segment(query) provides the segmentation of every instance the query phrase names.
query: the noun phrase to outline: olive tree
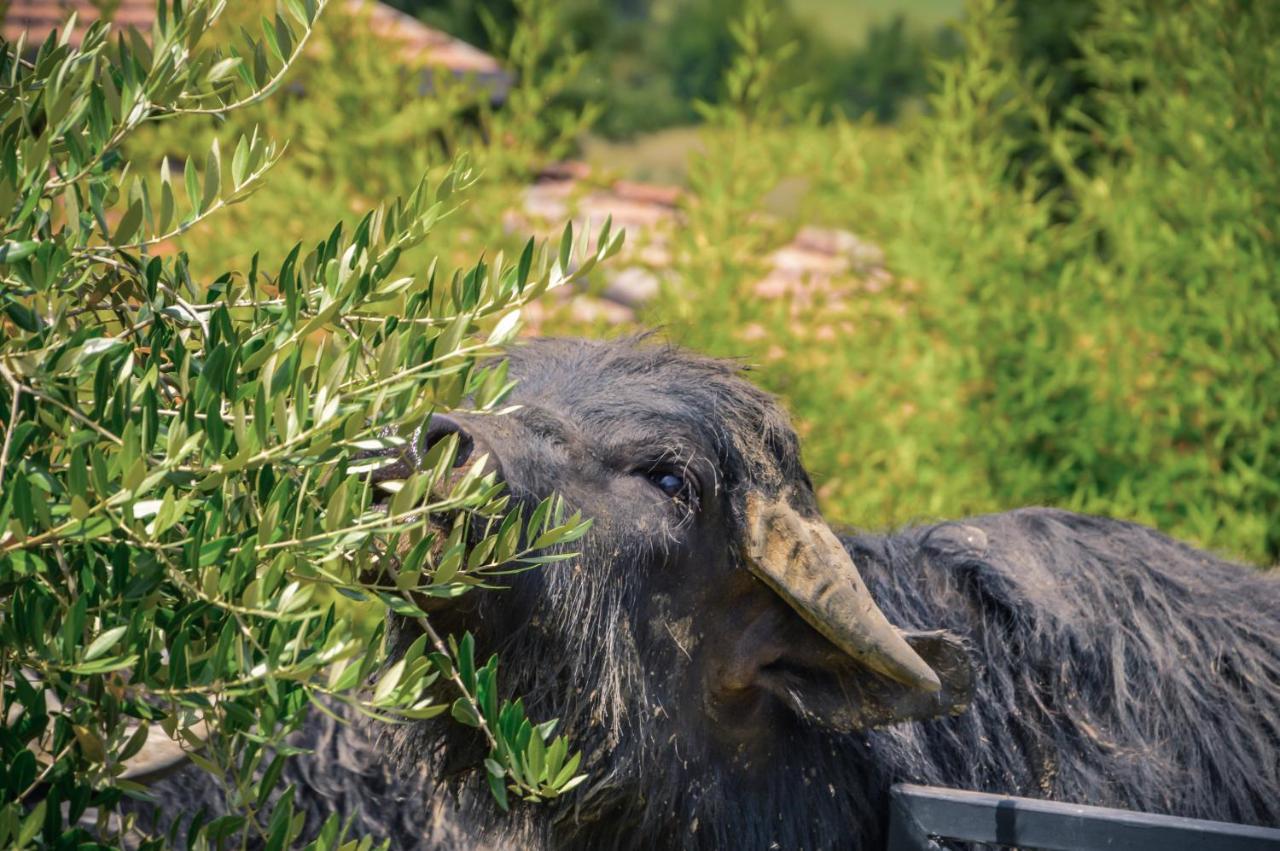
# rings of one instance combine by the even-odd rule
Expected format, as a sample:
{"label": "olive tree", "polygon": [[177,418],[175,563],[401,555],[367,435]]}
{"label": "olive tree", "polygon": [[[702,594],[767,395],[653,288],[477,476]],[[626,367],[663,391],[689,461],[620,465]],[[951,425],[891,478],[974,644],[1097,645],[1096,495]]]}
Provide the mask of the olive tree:
{"label": "olive tree", "polygon": [[[607,223],[588,248],[567,228],[556,252],[528,244],[511,263],[499,255],[449,275],[439,265],[402,270],[403,252],[429,239],[434,224],[455,209],[474,177],[465,161],[310,245],[295,245],[280,259],[200,280],[171,241],[257,191],[284,148],[254,131],[180,162],[126,163],[121,144],[144,123],[231,112],[269,97],[308,42],[325,0],[283,0],[277,15],[230,47],[206,43],[226,0],[161,3],[149,38],[95,22],[72,47],[70,24],[39,47],[0,43],[0,703],[0,846],[118,844],[133,826],[117,812],[122,795],[143,793],[129,767],[147,743],[169,742],[225,789],[233,814],[190,824],[185,841],[194,848],[262,841],[269,849],[293,846],[301,825],[288,790],[275,789],[293,732],[311,710],[330,711],[339,703],[390,722],[443,714],[480,730],[490,749],[484,763],[497,804],[554,797],[579,783],[578,757],[553,726],[527,719],[521,701],[500,698],[497,660],[478,661],[470,637],[439,635],[422,603],[499,585],[503,574],[559,558],[587,526],[551,499],[527,515],[511,510],[502,485],[476,465],[460,481],[448,474],[456,446],[444,440],[387,501],[375,502],[368,476],[431,413],[460,403],[500,417],[510,382],[496,350],[519,330],[521,304],[582,274],[621,246]],[[416,617],[425,634],[405,655],[389,660],[375,606]],[[349,840],[335,815],[310,847],[331,848]]]}

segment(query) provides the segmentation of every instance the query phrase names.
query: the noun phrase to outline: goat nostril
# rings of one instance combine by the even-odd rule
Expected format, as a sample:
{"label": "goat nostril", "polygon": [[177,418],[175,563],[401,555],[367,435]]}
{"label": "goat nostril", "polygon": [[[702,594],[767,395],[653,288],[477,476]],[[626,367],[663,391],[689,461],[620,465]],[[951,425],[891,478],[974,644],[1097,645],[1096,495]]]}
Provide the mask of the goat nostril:
{"label": "goat nostril", "polygon": [[470,458],[474,449],[474,440],[466,430],[455,420],[447,415],[435,414],[430,419],[423,434],[421,441],[421,451],[424,456],[437,444],[452,434],[457,435],[458,445],[453,467],[462,467]]}

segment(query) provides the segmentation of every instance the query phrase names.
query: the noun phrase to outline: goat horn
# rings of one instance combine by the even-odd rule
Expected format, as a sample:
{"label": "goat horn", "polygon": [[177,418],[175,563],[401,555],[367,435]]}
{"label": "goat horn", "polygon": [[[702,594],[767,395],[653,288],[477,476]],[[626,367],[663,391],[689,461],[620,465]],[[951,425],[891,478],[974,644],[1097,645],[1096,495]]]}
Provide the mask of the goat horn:
{"label": "goat horn", "polygon": [[747,533],[746,559],[750,570],[776,592],[815,629],[846,653],[871,668],[903,684],[929,692],[938,692],[941,686],[938,676],[888,621],[875,602],[847,552],[824,521],[803,518],[783,500],[768,502],[757,493],[750,493],[746,505]]}

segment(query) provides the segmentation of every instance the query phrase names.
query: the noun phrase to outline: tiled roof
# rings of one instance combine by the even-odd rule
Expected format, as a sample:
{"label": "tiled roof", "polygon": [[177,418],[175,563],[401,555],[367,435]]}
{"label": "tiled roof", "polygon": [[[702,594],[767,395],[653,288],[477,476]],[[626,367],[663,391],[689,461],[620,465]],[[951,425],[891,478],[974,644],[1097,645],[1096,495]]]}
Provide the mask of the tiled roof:
{"label": "tiled roof", "polygon": [[376,34],[401,43],[409,54],[426,59],[430,64],[447,68],[458,74],[473,74],[480,78],[505,77],[505,71],[496,59],[475,47],[445,33],[427,26],[411,16],[380,2],[365,2],[361,0],[348,0],[348,8],[357,12],[367,7],[370,18],[370,27]]}
{"label": "tiled roof", "polygon": [[[682,189],[623,181],[602,182],[593,179],[590,167],[580,162],[565,162],[549,167],[525,191],[520,208],[508,211],[503,221],[509,231],[532,233],[547,239],[557,239],[565,219],[573,219],[576,233],[588,230],[593,235],[610,215],[615,229],[625,229],[626,239],[620,256],[606,265],[601,298],[577,292],[560,295],[569,301],[573,320],[587,323],[599,319],[615,324],[634,320],[634,311],[657,296],[664,276],[672,265],[671,239],[683,216],[679,208]],[[530,330],[538,330],[538,306],[528,316]]]}
{"label": "tiled roof", "polygon": [[[77,14],[77,27],[71,38],[71,43],[77,46],[86,27],[101,17],[100,11],[88,0],[11,0],[4,15],[3,33],[6,40],[13,42],[26,30],[28,44],[40,44],[54,28],[60,28],[73,11]],[[120,26],[133,26],[143,31],[149,30],[155,18],[155,3],[150,0],[122,0],[112,18]]]}
{"label": "tiled roof", "polygon": [[[636,313],[657,295],[664,281],[680,287],[673,268],[673,240],[684,219],[681,188],[602,179],[583,162],[566,162],[550,167],[525,189],[521,206],[506,213],[505,224],[509,230],[556,240],[565,219],[573,219],[577,233],[584,227],[598,228],[609,215],[616,228],[625,228],[627,235],[622,254],[602,268],[603,284],[598,297],[582,290],[561,292],[558,298],[569,306],[568,316],[576,322],[618,324],[634,321]],[[765,257],[764,276],[753,285],[753,295],[763,300],[786,300],[794,314],[820,305],[834,317],[852,306],[861,295],[878,293],[893,283],[880,248],[845,230],[800,226],[791,240]],[[540,330],[547,306],[535,304],[527,308],[527,329],[534,334]],[[743,332],[749,337],[757,331],[747,327]]]}
{"label": "tiled roof", "polygon": [[878,293],[891,279],[884,265],[884,254],[879,247],[865,241],[849,231],[803,226],[795,235],[792,241],[774,251],[768,258],[769,271],[754,287],[755,294],[764,299],[787,298],[800,307],[805,307],[820,299],[827,305],[842,305],[860,292]]}
{"label": "tiled roof", "polygon": [[[382,3],[363,0],[347,0],[347,8],[355,14],[367,9],[370,28],[379,35],[401,44],[408,57],[438,67],[446,68],[459,75],[470,75],[505,88],[506,75],[498,61],[482,51],[443,32],[430,28],[413,18]],[[70,40],[77,45],[86,27],[102,15],[89,0],[11,0],[4,15],[3,33],[6,40],[15,41],[26,30],[28,44],[40,44],[54,28],[60,28],[72,11],[77,13],[77,26]],[[155,0],[121,0],[111,19],[118,25],[135,27],[144,32],[149,31],[155,18]]]}

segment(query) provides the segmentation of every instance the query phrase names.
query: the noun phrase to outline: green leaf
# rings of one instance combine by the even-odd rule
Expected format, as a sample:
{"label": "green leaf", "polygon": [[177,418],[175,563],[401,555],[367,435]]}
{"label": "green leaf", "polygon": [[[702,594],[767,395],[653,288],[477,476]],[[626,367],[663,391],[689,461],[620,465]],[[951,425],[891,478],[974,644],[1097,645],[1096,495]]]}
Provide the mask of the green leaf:
{"label": "green leaf", "polygon": [[283,17],[277,14],[274,19],[274,32],[283,57],[287,58],[292,54],[294,47],[293,43],[294,39],[293,34],[289,26]]}
{"label": "green leaf", "polygon": [[24,241],[6,241],[0,245],[0,263],[14,263],[25,259],[33,254],[39,247],[41,243],[35,240],[28,240]]}
{"label": "green leaf", "polygon": [[129,244],[137,233],[143,219],[143,205],[141,201],[134,201],[128,208],[126,212],[122,217],[112,238],[112,243],[118,246]]}
{"label": "green leaf", "polygon": [[169,162],[167,156],[162,160],[161,173],[161,201],[156,226],[160,233],[166,233],[172,224],[175,211],[175,201],[169,169]]}
{"label": "green leaf", "polygon": [[572,257],[573,242],[574,238],[572,221],[566,223],[559,245],[558,260],[559,266],[562,274],[568,274]]}
{"label": "green leaf", "polygon": [[437,717],[449,709],[449,706],[445,704],[434,704],[423,702],[408,708],[401,708],[396,710],[397,714],[405,718],[415,720],[426,720]]}
{"label": "green leaf", "polygon": [[519,327],[521,316],[521,311],[517,309],[506,314],[496,323],[487,340],[487,345],[494,346],[500,346],[506,344],[515,334]]}
{"label": "green leaf", "polygon": [[103,655],[115,645],[128,630],[128,626],[119,626],[105,631],[92,641],[86,649],[82,658],[83,662],[89,662]]}
{"label": "green leaf", "polygon": [[549,497],[541,501],[535,508],[525,527],[532,533],[538,533],[543,529],[548,521],[549,514],[551,510],[553,499]]}
{"label": "green leaf", "polygon": [[456,577],[462,565],[466,550],[461,540],[446,551],[432,576],[432,584],[448,584]]}
{"label": "green leaf", "polygon": [[234,56],[221,59],[213,65],[207,73],[205,79],[206,86],[222,80],[235,71],[242,61],[239,57]]}
{"label": "green leaf", "polygon": [[563,766],[567,753],[567,740],[562,736],[556,738],[547,750],[545,762],[546,776],[549,782],[554,782]]}
{"label": "green leaf", "polygon": [[461,680],[468,692],[474,694],[476,687],[476,682],[474,652],[474,639],[470,632],[464,634],[454,654]]}
{"label": "green leaf", "polygon": [[189,156],[185,161],[183,176],[187,198],[192,207],[192,217],[197,216],[202,210],[199,191],[199,178],[192,160]]}
{"label": "green leaf", "polygon": [[[488,770],[486,773],[488,784],[495,801],[504,812],[509,812],[509,802],[506,788],[504,784],[502,775]],[[486,761],[486,765],[491,761]]]}
{"label": "green leaf", "polygon": [[121,658],[117,657],[102,658],[70,666],[69,671],[81,675],[92,675],[112,672],[133,667],[139,658],[136,654]]}
{"label": "green leaf", "polygon": [[243,184],[248,173],[249,144],[247,136],[241,135],[238,141],[233,155],[232,166],[232,179],[233,187],[238,188]]}
{"label": "green leaf", "polygon": [[274,26],[267,18],[261,16],[260,21],[264,39],[271,53],[277,61],[283,63],[285,60],[285,53],[282,49],[278,41]]}
{"label": "green leaf", "polygon": [[455,317],[436,341],[434,354],[437,359],[443,358],[455,352],[459,346],[472,318],[465,312]]}
{"label": "green leaf", "polygon": [[293,799],[296,787],[291,783],[274,805],[271,819],[268,828],[268,840],[264,847],[266,851],[281,851],[284,847],[290,836],[294,813]]}
{"label": "green leaf", "polygon": [[535,248],[535,241],[531,237],[526,243],[518,261],[516,279],[518,292],[523,292],[528,281],[533,261],[533,257]]}
{"label": "green leaf", "polygon": [[373,695],[374,704],[382,703],[398,685],[405,669],[405,659],[402,658],[390,667],[379,680]]}
{"label": "green leaf", "polygon": [[299,24],[305,26],[309,24],[311,19],[303,7],[301,0],[285,0],[285,5],[287,9]]}
{"label": "green leaf", "polygon": [[216,136],[212,142],[206,162],[204,190],[200,205],[202,211],[208,210],[219,194],[221,186],[221,159],[219,142]]}
{"label": "green leaf", "polygon": [[21,850],[36,837],[45,820],[46,801],[42,799],[35,804],[23,820],[17,834],[14,847]]}
{"label": "green leaf", "polygon": [[546,767],[546,748],[541,735],[532,735],[526,749],[525,758],[530,781],[536,784],[542,780]]}
{"label": "green leaf", "polygon": [[587,774],[578,774],[568,779],[562,784],[556,784],[557,794],[564,794],[570,791],[579,785],[587,779]]}
{"label": "green leaf", "polygon": [[569,787],[567,785],[574,776],[580,766],[581,760],[581,753],[577,752],[572,755],[551,783],[552,786],[562,791],[567,791]]}
{"label": "green leaf", "polygon": [[347,518],[355,479],[347,478],[334,491],[330,499],[326,510],[324,522],[325,530],[331,532],[336,531]]}
{"label": "green leaf", "polygon": [[451,713],[454,719],[463,724],[470,727],[480,727],[480,719],[471,703],[466,698],[457,698],[451,706]]}

